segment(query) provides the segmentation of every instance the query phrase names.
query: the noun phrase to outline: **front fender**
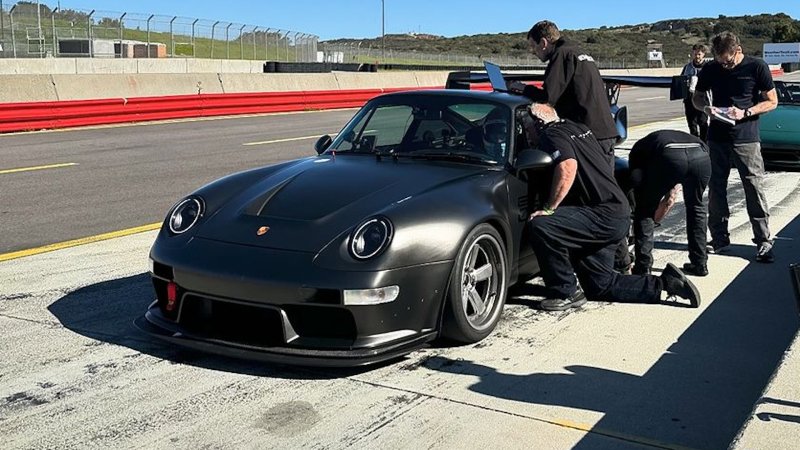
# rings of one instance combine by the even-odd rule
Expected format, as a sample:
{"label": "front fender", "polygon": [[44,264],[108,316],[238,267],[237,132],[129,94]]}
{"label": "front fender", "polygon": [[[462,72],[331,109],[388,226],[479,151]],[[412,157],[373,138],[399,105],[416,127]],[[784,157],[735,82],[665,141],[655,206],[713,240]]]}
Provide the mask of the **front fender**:
{"label": "front fender", "polygon": [[451,260],[455,259],[465,235],[479,223],[489,222],[499,227],[504,238],[510,235],[506,209],[507,193],[501,177],[491,173],[487,173],[435,189],[417,196],[403,199],[388,206],[378,213],[388,217],[394,225],[394,235],[391,243],[383,253],[367,261],[357,261],[349,255],[348,245],[351,233],[358,223],[354,223],[351,229],[337,237],[315,257],[315,264],[333,270],[385,270]]}

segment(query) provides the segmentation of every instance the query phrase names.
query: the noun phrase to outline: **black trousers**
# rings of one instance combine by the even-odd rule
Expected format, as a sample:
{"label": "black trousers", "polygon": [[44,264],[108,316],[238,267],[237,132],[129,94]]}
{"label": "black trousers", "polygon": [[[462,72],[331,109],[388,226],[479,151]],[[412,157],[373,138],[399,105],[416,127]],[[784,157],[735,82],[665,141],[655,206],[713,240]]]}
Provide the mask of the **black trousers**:
{"label": "black trousers", "polygon": [[635,256],[635,268],[640,269],[651,269],[653,260],[652,256],[654,227],[654,215],[661,199],[677,184],[682,184],[686,213],[686,225],[690,262],[704,266],[707,262],[706,239],[706,229],[708,221],[708,210],[703,195],[708,185],[711,174],[711,162],[706,147],[696,146],[669,148],[654,150],[643,167],[631,167],[634,186],[635,205],[634,216]]}
{"label": "black trousers", "polygon": [[685,114],[690,134],[700,138],[704,143],[707,139],[708,127],[708,116],[703,112],[695,108],[690,99],[686,99],[684,103]]}
{"label": "black trousers", "polygon": [[538,260],[542,277],[553,298],[568,298],[577,291],[576,275],[588,299],[612,301],[650,303],[659,302],[663,285],[657,276],[621,275],[613,270],[615,250],[628,231],[629,217],[619,217],[587,207],[565,206],[557,209],[553,215],[537,217],[530,221],[532,246]]}

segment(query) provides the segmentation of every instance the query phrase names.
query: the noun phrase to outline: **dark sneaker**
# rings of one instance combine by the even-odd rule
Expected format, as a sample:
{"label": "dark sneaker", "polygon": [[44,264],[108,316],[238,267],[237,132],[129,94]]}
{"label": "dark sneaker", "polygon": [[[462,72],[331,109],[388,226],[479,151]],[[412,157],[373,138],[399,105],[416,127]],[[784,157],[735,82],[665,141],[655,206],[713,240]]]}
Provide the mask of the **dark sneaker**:
{"label": "dark sneaker", "polygon": [[587,302],[586,298],[584,294],[581,290],[579,290],[569,298],[557,299],[546,299],[540,302],[539,308],[546,311],[563,311],[572,308],[580,307]]}
{"label": "dark sneaker", "polygon": [[685,263],[682,268],[682,271],[686,274],[701,277],[706,277],[709,273],[706,265],[695,264],[691,263]]}
{"label": "dark sneaker", "polygon": [[700,295],[694,284],[686,278],[686,277],[677,267],[669,262],[660,276],[663,284],[663,289],[669,297],[676,296],[688,300],[692,308],[697,308],[700,304]]}
{"label": "dark sneaker", "polygon": [[651,273],[651,269],[647,267],[643,267],[634,265],[634,266],[631,272],[634,275],[650,275]]}
{"label": "dark sneaker", "polygon": [[774,263],[773,243],[769,241],[765,241],[758,244],[756,259],[757,262],[766,263]]}
{"label": "dark sneaker", "polygon": [[718,254],[726,251],[730,245],[730,239],[727,237],[723,238],[715,238],[707,243],[707,248],[710,253]]}

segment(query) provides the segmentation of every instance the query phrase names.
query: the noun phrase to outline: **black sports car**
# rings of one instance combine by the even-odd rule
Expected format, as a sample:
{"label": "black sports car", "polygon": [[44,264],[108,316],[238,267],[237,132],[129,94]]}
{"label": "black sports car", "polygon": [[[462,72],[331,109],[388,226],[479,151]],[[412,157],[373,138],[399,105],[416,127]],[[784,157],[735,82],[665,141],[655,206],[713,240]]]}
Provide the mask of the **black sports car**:
{"label": "black sports car", "polygon": [[437,338],[466,343],[477,342],[491,333],[500,318],[509,286],[538,272],[537,262],[527,243],[525,225],[529,212],[540,205],[550,184],[550,156],[529,146],[524,130],[528,100],[507,93],[460,90],[391,93],[369,101],[334,139],[324,135],[316,144],[317,156],[234,174],[213,182],[178,202],[170,211],[152,249],[152,277],[157,297],[138,326],[158,336],[187,347],[254,359],[320,366],[357,366],[397,357]]}

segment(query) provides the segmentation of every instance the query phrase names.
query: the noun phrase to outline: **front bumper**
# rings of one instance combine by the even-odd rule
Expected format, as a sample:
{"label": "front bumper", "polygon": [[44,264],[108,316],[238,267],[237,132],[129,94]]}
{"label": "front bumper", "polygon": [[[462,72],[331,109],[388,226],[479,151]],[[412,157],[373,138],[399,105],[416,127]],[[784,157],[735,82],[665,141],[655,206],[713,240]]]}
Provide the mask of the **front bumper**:
{"label": "front bumper", "polygon": [[779,143],[761,142],[761,150],[765,165],[769,168],[780,168],[795,169],[800,168],[800,144],[791,144]]}
{"label": "front bumper", "polygon": [[[230,244],[196,238],[191,244],[179,250],[154,246],[151,256],[155,262],[153,280],[158,299],[135,324],[145,332],[179,345],[218,354],[281,363],[318,366],[360,366],[395,358],[411,351],[436,338],[443,299],[452,265],[452,261],[374,272],[335,271],[314,266],[313,255]],[[350,306],[342,304],[341,292],[346,289],[365,289],[393,285],[401,287],[397,300],[384,304]],[[166,282],[174,282],[178,287],[178,300],[171,310],[166,310]]]}

